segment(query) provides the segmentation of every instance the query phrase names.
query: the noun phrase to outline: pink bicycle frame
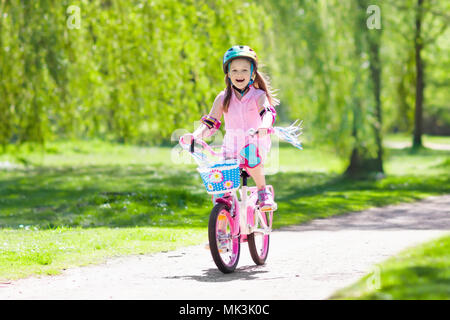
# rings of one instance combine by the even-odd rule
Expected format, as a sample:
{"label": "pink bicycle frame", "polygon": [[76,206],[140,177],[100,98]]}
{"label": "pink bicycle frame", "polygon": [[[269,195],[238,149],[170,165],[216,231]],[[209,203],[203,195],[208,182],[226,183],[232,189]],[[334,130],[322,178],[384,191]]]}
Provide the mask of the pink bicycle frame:
{"label": "pink bicycle frame", "polygon": [[[256,187],[241,186],[239,190],[241,200],[238,199],[236,190],[231,191],[231,197],[222,197],[215,200],[217,202],[226,204],[230,208],[230,212],[227,212],[227,217],[232,223],[230,226],[232,236],[236,237],[240,235],[246,235],[256,231],[264,234],[268,234],[272,231],[270,227],[272,223],[273,212],[270,212],[269,221],[263,218],[260,211],[257,211],[257,215],[255,217],[255,207],[249,204],[256,203],[257,191]],[[206,142],[201,139],[195,139],[195,141],[204,147],[211,155],[221,157],[222,153],[214,151]],[[185,149],[189,148],[187,144],[180,137],[180,145]],[[251,129],[246,133],[252,136],[258,132],[256,129]],[[202,163],[198,161],[199,157],[194,156],[193,150],[190,150],[198,164],[202,166]],[[274,134],[274,128],[268,128],[268,134]],[[262,228],[256,228],[257,223],[256,218],[260,221]],[[268,186],[274,196],[274,191],[272,185],[266,185]],[[246,240],[246,236],[241,238],[241,242]],[[245,212],[245,215],[241,215],[241,211]],[[240,166],[244,167],[242,163]]]}

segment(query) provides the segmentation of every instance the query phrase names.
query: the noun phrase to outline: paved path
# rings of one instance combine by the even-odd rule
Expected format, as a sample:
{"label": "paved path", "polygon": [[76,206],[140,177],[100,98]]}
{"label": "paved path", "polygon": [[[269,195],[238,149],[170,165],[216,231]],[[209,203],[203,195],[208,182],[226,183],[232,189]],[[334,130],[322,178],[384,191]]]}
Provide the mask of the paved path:
{"label": "paved path", "polygon": [[118,258],[99,265],[70,269],[60,275],[25,279],[6,284],[0,285],[0,299],[275,299],[326,299],[337,290],[356,281],[362,276],[372,271],[373,266],[404,249],[446,234],[450,233],[450,195],[438,197],[432,197],[419,202],[373,209],[326,219],[315,220],[308,224],[284,228],[273,233],[268,261],[265,266],[254,266],[249,254],[247,244],[243,244],[240,263],[235,273],[226,275],[218,271],[204,245],[188,247],[175,251],[144,256]]}

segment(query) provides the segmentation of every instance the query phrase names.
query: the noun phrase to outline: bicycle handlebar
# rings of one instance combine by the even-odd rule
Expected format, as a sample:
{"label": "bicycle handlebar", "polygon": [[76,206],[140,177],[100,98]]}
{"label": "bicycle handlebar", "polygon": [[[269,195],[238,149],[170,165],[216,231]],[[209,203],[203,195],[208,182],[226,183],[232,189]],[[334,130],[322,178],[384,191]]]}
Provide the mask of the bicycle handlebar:
{"label": "bicycle handlebar", "polygon": [[[267,134],[275,134],[279,138],[289,143],[295,147],[301,150],[303,149],[301,143],[298,138],[302,133],[302,128],[301,126],[303,121],[297,124],[298,119],[288,127],[271,127],[267,128]],[[206,142],[199,138],[195,139],[193,136],[190,145],[184,142],[182,135],[179,140],[179,143],[182,148],[183,149],[190,152],[200,166],[208,163],[207,157],[204,153],[200,152],[195,152],[195,142],[196,142],[203,146],[211,155],[221,157],[222,154],[214,151]],[[247,132],[246,136],[253,136],[258,133],[259,129],[250,128]],[[192,133],[190,135],[194,136]]]}
{"label": "bicycle handlebar", "polygon": [[[220,153],[215,152],[205,141],[199,138],[195,139],[196,138],[192,138],[190,145],[188,146],[184,143],[183,138],[184,137],[180,137],[179,142],[179,143],[185,151],[189,147],[189,151],[192,155],[194,152],[194,148],[195,142],[199,143],[200,144],[206,149],[214,156],[220,156]],[[248,137],[249,136],[253,136],[258,133],[258,129],[250,128],[247,132]],[[268,134],[273,134],[275,131],[273,127],[269,127],[267,131]]]}
{"label": "bicycle handlebar", "polygon": [[192,138],[191,142],[189,145],[185,143],[184,144],[183,137],[180,137],[179,142],[180,146],[185,150],[191,152],[189,153],[194,154],[195,152],[194,147],[195,143],[197,143],[201,145],[206,149],[214,156],[220,156],[220,153],[215,152],[206,142],[199,138],[196,139]]}
{"label": "bicycle handlebar", "polygon": [[[247,132],[248,135],[253,136],[259,132],[259,130],[257,129],[255,130],[254,128],[250,128]],[[269,134],[273,134],[275,131],[273,127],[269,127],[268,129],[267,127],[267,133]]]}

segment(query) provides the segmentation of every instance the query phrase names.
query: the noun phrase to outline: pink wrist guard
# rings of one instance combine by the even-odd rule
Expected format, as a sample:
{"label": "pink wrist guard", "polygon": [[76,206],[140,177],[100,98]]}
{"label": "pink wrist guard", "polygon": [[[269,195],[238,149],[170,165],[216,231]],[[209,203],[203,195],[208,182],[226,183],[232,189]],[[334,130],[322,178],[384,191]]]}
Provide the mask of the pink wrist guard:
{"label": "pink wrist guard", "polygon": [[207,137],[211,136],[219,129],[221,125],[221,121],[216,119],[213,117],[209,115],[204,115],[201,119],[201,123],[203,124],[209,129],[207,133],[203,135],[205,135]]}
{"label": "pink wrist guard", "polygon": [[268,127],[269,127],[269,123],[267,122],[271,122],[270,125],[273,126],[273,123],[274,125],[276,119],[277,113],[274,107],[270,106],[266,106],[260,113],[260,115],[263,121],[263,126]]}
{"label": "pink wrist guard", "polygon": [[213,129],[212,128],[216,129],[216,130],[220,128],[221,124],[221,122],[213,117],[209,115],[205,115],[201,118],[201,122],[206,125],[209,129]]}

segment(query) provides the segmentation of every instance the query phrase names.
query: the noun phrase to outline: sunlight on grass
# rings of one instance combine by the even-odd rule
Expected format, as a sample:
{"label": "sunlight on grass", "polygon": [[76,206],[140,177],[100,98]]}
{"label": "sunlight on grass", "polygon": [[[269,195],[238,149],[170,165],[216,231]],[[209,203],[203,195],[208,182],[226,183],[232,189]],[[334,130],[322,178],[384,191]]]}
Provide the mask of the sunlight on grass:
{"label": "sunlight on grass", "polygon": [[106,258],[122,255],[146,254],[175,249],[180,247],[207,241],[207,232],[205,228],[161,228],[147,227],[125,228],[95,228],[91,229],[58,227],[50,230],[40,230],[35,227],[26,226],[18,230],[10,229],[3,229],[0,233],[0,279],[16,279],[34,274],[38,275],[49,274],[56,274],[69,267],[101,262]]}
{"label": "sunlight on grass", "polygon": [[380,287],[371,286],[367,286],[367,280],[374,275],[367,275],[354,284],[335,293],[331,298],[336,299],[396,300],[421,299],[419,300],[430,299],[432,300],[441,299],[447,300],[450,296],[450,235],[404,251],[404,252],[380,264],[379,281]]}
{"label": "sunlight on grass", "polygon": [[[384,139],[385,142],[402,142],[411,144],[413,139],[412,133],[411,135],[405,134],[387,134]],[[450,145],[450,137],[448,136],[436,136],[428,135],[424,134],[426,135],[422,135],[422,139],[425,144],[427,143],[431,143],[442,144]]]}

